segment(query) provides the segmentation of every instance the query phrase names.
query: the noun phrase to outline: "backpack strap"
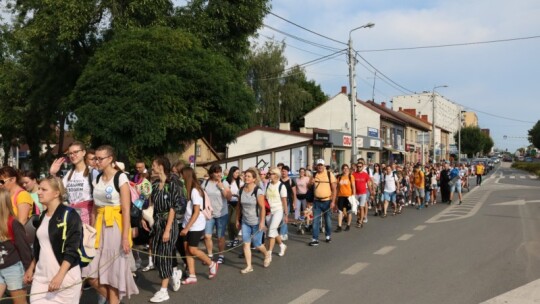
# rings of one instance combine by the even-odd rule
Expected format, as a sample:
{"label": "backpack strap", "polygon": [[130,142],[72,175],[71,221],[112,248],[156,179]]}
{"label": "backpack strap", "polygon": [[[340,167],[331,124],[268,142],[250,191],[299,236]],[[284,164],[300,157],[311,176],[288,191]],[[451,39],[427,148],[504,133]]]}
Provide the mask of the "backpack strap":
{"label": "backpack strap", "polygon": [[14,217],[13,216],[9,216],[8,219],[7,227],[8,229],[8,235],[13,245],[15,243],[15,239],[14,235],[13,226]]}
{"label": "backpack strap", "polygon": [[91,192],[90,190],[92,196],[93,196],[93,192],[94,188],[92,178],[92,170],[94,169],[90,170],[89,170],[87,178],[88,178],[88,182],[90,187]]}

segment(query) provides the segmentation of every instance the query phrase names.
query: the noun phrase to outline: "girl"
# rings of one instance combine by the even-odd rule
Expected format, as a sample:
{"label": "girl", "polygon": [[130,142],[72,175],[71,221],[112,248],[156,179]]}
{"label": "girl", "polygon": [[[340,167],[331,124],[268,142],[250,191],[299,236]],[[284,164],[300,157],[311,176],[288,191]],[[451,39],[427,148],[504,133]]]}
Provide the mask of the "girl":
{"label": "girl", "polygon": [[[81,292],[81,270],[79,265],[80,259],[78,251],[80,247],[82,228],[82,223],[80,217],[76,211],[62,204],[65,191],[61,179],[51,176],[42,181],[38,190],[39,198],[46,208],[39,219],[34,246],[34,259],[25,274],[25,283],[32,283],[30,303],[53,303],[74,304],[79,303]],[[62,225],[67,211],[66,226]]]}
{"label": "girl", "polygon": [[297,199],[297,205],[295,209],[295,220],[299,220],[301,215],[301,211],[305,210],[306,208],[306,196],[308,189],[308,184],[310,179],[306,174],[306,169],[304,168],[300,168],[299,171],[299,176],[296,180],[297,194],[296,193]]}
{"label": "girl", "polygon": [[175,213],[175,206],[180,203],[180,190],[177,184],[170,179],[170,163],[168,159],[164,157],[157,157],[152,164],[152,170],[158,177],[152,185],[152,189],[151,200],[154,206],[154,223],[151,234],[152,238],[151,246],[154,257],[154,263],[159,273],[161,280],[161,289],[155,293],[150,302],[156,303],[165,301],[169,299],[167,288],[171,276],[173,280],[173,290],[176,291],[180,288],[181,275],[181,271],[177,270],[173,271],[173,256],[175,252],[175,246],[178,236],[178,225]]}
{"label": "girl", "polygon": [[34,202],[30,194],[26,191],[20,186],[19,181],[20,177],[18,173],[14,168],[7,166],[0,168],[0,186],[8,190],[11,196],[12,210],[14,215],[19,222],[24,226],[28,221],[32,213]]}
{"label": "girl", "polygon": [[138,294],[138,290],[131,272],[129,258],[132,245],[130,223],[130,213],[131,199],[127,176],[121,172],[115,162],[114,148],[108,145],[99,147],[96,151],[96,167],[102,172],[95,181],[93,195],[96,207],[96,255],[90,264],[83,269],[83,276],[89,278],[89,282],[97,291],[100,295],[106,298],[109,304],[118,304],[122,297]]}
{"label": "girl", "polygon": [[199,258],[204,264],[209,265],[209,278],[213,279],[217,274],[219,264],[213,261],[198,248],[199,243],[205,232],[206,220],[205,216],[201,212],[202,206],[211,203],[208,199],[204,199],[205,196],[204,191],[198,181],[194,170],[190,167],[184,167],[181,172],[186,186],[188,202],[182,224],[183,228],[180,233],[180,235],[184,242],[189,273],[189,277],[181,283],[184,285],[197,283],[197,278],[195,272],[195,257]]}
{"label": "girl", "polygon": [[250,246],[252,242],[257,249],[264,255],[264,267],[269,267],[271,260],[271,256],[262,243],[262,234],[265,229],[265,221],[264,192],[258,185],[257,172],[256,168],[250,168],[245,173],[245,180],[246,184],[242,187],[241,194],[237,208],[237,212],[236,223],[237,227],[242,229],[243,246],[243,250],[247,266],[239,272],[246,274],[253,271]]}
{"label": "girl", "polygon": [[10,292],[14,304],[18,304],[27,303],[26,298],[26,291],[23,287],[23,282],[24,270],[28,268],[32,259],[30,247],[27,242],[25,229],[21,223],[15,219],[13,215],[10,194],[6,189],[0,189],[0,298],[2,298],[6,289]]}
{"label": "girl", "polygon": [[239,189],[243,187],[244,183],[241,179],[241,173],[238,167],[232,166],[229,171],[229,175],[227,176],[226,181],[231,193],[231,198],[228,202],[228,209],[229,219],[227,227],[229,242],[226,246],[229,248],[238,246],[239,242],[237,238],[239,230],[236,225],[236,214],[238,199]]}
{"label": "girl", "polygon": [[43,205],[39,202],[38,193],[38,185],[39,183],[37,179],[37,174],[33,171],[28,170],[23,173],[22,180],[22,184],[25,189],[25,190],[29,192],[33,200],[35,205],[38,209],[36,210],[38,215],[41,214],[41,213],[44,209]]}
{"label": "girl", "polygon": [[[344,217],[346,218],[347,224],[345,231],[349,231],[352,219],[351,205],[349,201],[349,197],[356,193],[355,186],[355,178],[351,173],[348,164],[343,164],[341,168],[342,172],[338,179],[337,207],[339,211],[338,218],[338,226],[335,232],[342,232],[342,222]],[[358,208],[361,212],[358,216],[359,218],[359,223],[363,223],[363,213],[364,207],[359,205]],[[366,185],[369,177],[365,172],[366,177],[365,180]],[[363,202],[366,203],[365,192],[364,194]],[[362,170],[361,166],[358,170]]]}

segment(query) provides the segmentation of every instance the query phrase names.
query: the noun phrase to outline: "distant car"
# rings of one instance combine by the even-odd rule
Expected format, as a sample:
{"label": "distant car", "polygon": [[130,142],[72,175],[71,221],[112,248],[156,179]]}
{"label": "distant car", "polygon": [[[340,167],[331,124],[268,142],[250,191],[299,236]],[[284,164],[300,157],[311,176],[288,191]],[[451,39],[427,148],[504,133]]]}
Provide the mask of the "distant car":
{"label": "distant car", "polygon": [[503,162],[512,162],[512,158],[508,156],[504,156],[503,158]]}
{"label": "distant car", "polygon": [[525,162],[533,162],[533,161],[532,157],[526,157],[525,160]]}

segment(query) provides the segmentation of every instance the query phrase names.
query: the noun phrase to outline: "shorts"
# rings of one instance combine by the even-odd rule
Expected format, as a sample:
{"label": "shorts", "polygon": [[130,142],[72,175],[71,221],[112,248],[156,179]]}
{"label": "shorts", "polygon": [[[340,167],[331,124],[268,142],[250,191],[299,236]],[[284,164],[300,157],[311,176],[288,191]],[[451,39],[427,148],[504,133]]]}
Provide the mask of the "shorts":
{"label": "shorts", "polygon": [[259,248],[262,244],[262,238],[263,232],[259,230],[259,226],[258,224],[254,225],[249,225],[245,223],[242,223],[241,227],[242,235],[242,239],[244,243],[252,243],[254,247]]}
{"label": "shorts", "polygon": [[216,233],[218,238],[222,238],[225,236],[225,232],[228,221],[228,214],[226,214],[222,216],[217,218],[212,218],[206,222],[205,230],[205,234],[208,235],[212,235],[214,226],[216,226]]}
{"label": "shorts", "polygon": [[388,192],[384,191],[383,194],[383,199],[384,201],[388,201],[394,203],[396,203],[396,192]]}
{"label": "shorts", "polygon": [[205,230],[202,230],[198,231],[189,231],[185,237],[184,240],[188,245],[190,247],[198,247],[199,243],[205,232]]}
{"label": "shorts", "polygon": [[425,196],[425,189],[423,188],[415,188],[414,191],[414,195],[417,197],[424,198]]}
{"label": "shorts", "polygon": [[278,227],[279,227],[282,221],[283,217],[283,210],[280,209],[272,213],[271,214],[270,216],[267,224],[268,228],[268,237],[270,238],[274,238],[278,236],[279,235],[278,231]]}
{"label": "shorts", "polygon": [[364,207],[366,205],[367,199],[367,194],[359,194],[361,195],[356,195],[356,198],[358,202],[358,206],[360,207]]}
{"label": "shorts", "polygon": [[338,208],[340,211],[344,211],[342,210],[345,209],[350,212],[352,207],[348,199],[348,197],[338,197],[337,202]]}
{"label": "shorts", "polygon": [[451,188],[450,192],[452,193],[456,192],[461,193],[462,191],[462,187],[461,183],[455,183],[455,184],[451,186]]}
{"label": "shorts", "polygon": [[7,290],[11,291],[20,290],[23,288],[23,281],[24,271],[22,263],[20,261],[4,269],[0,269],[0,284],[7,286]]}

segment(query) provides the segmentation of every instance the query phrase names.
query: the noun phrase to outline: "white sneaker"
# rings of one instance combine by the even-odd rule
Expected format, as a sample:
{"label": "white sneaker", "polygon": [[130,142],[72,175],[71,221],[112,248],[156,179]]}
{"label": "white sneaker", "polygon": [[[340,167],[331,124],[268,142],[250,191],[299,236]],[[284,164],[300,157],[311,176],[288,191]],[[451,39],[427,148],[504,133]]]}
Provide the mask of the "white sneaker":
{"label": "white sneaker", "polygon": [[283,241],[287,241],[288,240],[288,236],[286,233],[285,235],[281,235],[281,237]]}
{"label": "white sneaker", "polygon": [[279,251],[278,256],[284,256],[284,255],[286,251],[287,247],[286,245],[282,243],[283,244],[278,245],[280,246],[280,253]]}
{"label": "white sneaker", "polygon": [[167,291],[158,290],[150,300],[150,302],[155,303],[163,302],[164,301],[169,300],[170,297],[169,296]]}
{"label": "white sneaker", "polygon": [[172,288],[175,292],[179,290],[181,286],[182,271],[177,269],[178,268],[174,268],[173,271],[172,278],[171,283],[172,281]]}

